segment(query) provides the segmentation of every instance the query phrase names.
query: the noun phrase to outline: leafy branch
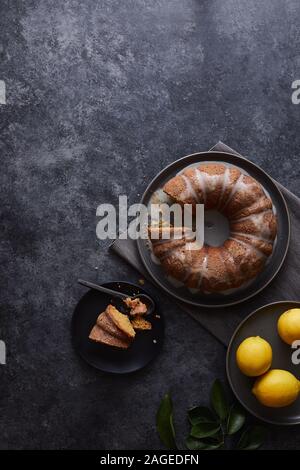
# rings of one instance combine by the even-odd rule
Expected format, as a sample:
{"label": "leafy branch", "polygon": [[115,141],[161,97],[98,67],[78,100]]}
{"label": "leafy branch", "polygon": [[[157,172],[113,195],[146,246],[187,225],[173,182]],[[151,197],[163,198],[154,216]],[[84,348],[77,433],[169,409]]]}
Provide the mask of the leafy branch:
{"label": "leafy branch", "polygon": [[[190,450],[207,450],[226,449],[229,439],[244,428],[246,417],[244,409],[236,403],[229,406],[221,382],[217,379],[213,384],[211,389],[210,396],[211,407],[200,406],[194,407],[188,410],[188,418],[191,425],[190,433],[185,442],[186,448]],[[177,449],[175,432],[173,422],[173,407],[172,400],[169,394],[166,394],[162,400],[159,407],[156,418],[157,430],[161,440],[168,449]],[[236,446],[237,449],[250,450],[258,449],[263,444],[265,437],[265,429],[261,426],[255,425],[245,429],[242,433],[240,438]]]}

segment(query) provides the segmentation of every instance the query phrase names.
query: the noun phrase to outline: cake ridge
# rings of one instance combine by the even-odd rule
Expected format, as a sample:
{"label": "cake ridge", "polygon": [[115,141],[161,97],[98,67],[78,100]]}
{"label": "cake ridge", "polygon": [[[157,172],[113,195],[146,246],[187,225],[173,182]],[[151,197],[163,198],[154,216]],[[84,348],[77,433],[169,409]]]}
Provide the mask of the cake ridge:
{"label": "cake ridge", "polygon": [[226,185],[226,179],[227,181],[230,173],[229,167],[227,166],[224,173],[223,178],[221,194],[219,198],[219,200],[217,206],[218,211],[222,205],[223,198],[225,193]]}
{"label": "cake ridge", "polygon": [[206,184],[205,179],[203,175],[197,167],[196,169],[194,169],[196,175],[197,175],[196,177],[202,188],[203,200],[204,205],[206,201]]}
{"label": "cake ridge", "polygon": [[232,188],[231,192],[228,197],[224,204],[221,208],[222,211],[224,211],[234,196],[235,194],[238,190],[238,185],[241,179],[242,180],[244,176],[242,173],[241,173],[238,178],[235,182]]}
{"label": "cake ridge", "polygon": [[263,252],[249,243],[248,243],[245,241],[238,239],[240,238],[233,237],[229,237],[229,239],[234,240],[239,243],[251,249],[251,248],[259,253],[259,255],[263,257],[265,256]]}
{"label": "cake ridge", "polygon": [[200,202],[200,198],[199,196],[193,187],[192,183],[191,182],[188,177],[184,174],[181,175],[184,180],[186,184],[186,189],[188,193],[190,192],[192,196],[196,199],[197,202]]}
{"label": "cake ridge", "polygon": [[266,238],[262,236],[258,236],[254,234],[250,234],[236,231],[231,231],[231,234],[234,235],[249,237],[249,238],[263,241],[269,243],[272,241],[270,238]]}

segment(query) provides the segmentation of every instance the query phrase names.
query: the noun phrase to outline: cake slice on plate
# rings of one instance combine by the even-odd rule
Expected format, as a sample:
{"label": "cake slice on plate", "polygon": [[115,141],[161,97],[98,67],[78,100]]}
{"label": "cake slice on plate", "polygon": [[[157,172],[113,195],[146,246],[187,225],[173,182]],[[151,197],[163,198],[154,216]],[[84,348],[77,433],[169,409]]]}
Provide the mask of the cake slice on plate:
{"label": "cake slice on plate", "polygon": [[106,310],[99,315],[89,335],[89,339],[96,342],[121,349],[128,349],[134,338],[136,333],[127,315],[125,315],[118,311],[112,304],[107,306]]}
{"label": "cake slice on plate", "polygon": [[134,329],[137,330],[151,330],[152,328],[152,324],[141,315],[136,315],[131,321],[131,323]]}
{"label": "cake slice on plate", "polygon": [[96,322],[97,325],[111,335],[116,337],[122,340],[128,340],[128,335],[125,334],[113,321],[110,317],[107,312],[107,310],[106,310],[100,314],[97,319]]}
{"label": "cake slice on plate", "polygon": [[138,315],[142,315],[147,313],[147,306],[137,297],[133,299],[129,297],[125,299],[124,302],[129,309],[130,307],[130,315],[133,316]]}
{"label": "cake slice on plate", "polygon": [[97,324],[92,328],[92,329],[89,335],[89,338],[93,341],[110,346],[122,349],[127,349],[131,343],[131,339],[122,339],[115,336],[113,336],[106,331]]}
{"label": "cake slice on plate", "polygon": [[106,309],[106,312],[109,317],[118,328],[130,339],[134,339],[135,335],[135,331],[131,324],[131,323],[127,315],[125,315],[118,311],[114,306],[110,304]]}

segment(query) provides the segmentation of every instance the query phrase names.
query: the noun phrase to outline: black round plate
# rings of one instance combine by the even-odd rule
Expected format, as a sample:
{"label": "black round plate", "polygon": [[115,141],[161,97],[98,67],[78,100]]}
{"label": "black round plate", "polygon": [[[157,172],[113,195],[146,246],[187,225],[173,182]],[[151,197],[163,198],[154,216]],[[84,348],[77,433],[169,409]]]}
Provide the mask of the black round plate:
{"label": "black round plate", "polygon": [[282,301],[273,303],[260,308],[252,313],[238,326],[230,342],[227,353],[226,366],[228,379],[232,389],[237,398],[244,407],[253,415],[262,420],[273,424],[284,425],[289,425],[300,424],[300,398],[290,406],[278,409],[266,407],[259,403],[251,391],[255,379],[247,377],[242,373],[237,366],[235,357],[237,348],[243,340],[250,336],[260,336],[266,340],[271,344],[273,351],[273,356],[272,369],[284,369],[290,371],[299,379],[300,373],[300,365],[293,364],[291,358],[293,349],[282,341],[277,332],[277,323],[278,319],[283,312],[292,308],[300,308],[300,302],[292,301]]}
{"label": "black round plate", "polygon": [[[164,322],[162,316],[157,309],[147,317],[152,324],[152,330],[137,332],[135,339],[127,350],[121,350],[97,343],[91,341],[88,337],[91,330],[98,316],[107,306],[112,301],[109,295],[93,290],[89,290],[81,299],[77,305],[73,314],[71,327],[73,344],[76,350],[85,361],[92,366],[104,372],[120,374],[130,373],[138,370],[144,367],[157,356],[162,346],[164,337]],[[142,293],[147,293],[140,287],[127,282],[109,282],[101,285],[130,295]]]}
{"label": "black round plate", "polygon": [[278,231],[276,244],[274,246],[273,253],[263,271],[246,287],[236,290],[229,294],[206,295],[199,293],[194,294],[184,287],[176,287],[168,280],[166,275],[161,266],[153,262],[148,240],[138,239],[137,244],[141,258],[146,269],[156,282],[161,287],[171,295],[182,301],[198,306],[211,307],[222,307],[236,304],[246,300],[254,296],[267,286],[277,274],[283,263],[288,249],[290,236],[290,223],[288,210],[284,199],[278,187],[272,179],[260,168],[253,163],[246,159],[229,153],[210,151],[188,155],[172,163],[160,172],[152,181],[146,190],[142,198],[141,203],[148,206],[153,194],[159,189],[171,178],[188,166],[200,162],[215,161],[227,163],[235,165],[246,172],[260,182],[261,184],[269,194],[271,198],[277,214]]}

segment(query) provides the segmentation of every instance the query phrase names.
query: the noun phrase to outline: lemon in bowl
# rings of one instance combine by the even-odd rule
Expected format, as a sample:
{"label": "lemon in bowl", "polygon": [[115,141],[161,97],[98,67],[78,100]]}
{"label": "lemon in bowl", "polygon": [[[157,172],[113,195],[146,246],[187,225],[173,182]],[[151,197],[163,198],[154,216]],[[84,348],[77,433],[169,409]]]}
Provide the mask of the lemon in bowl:
{"label": "lemon in bowl", "polygon": [[277,408],[288,406],[294,402],[298,397],[300,393],[300,382],[293,374],[285,370],[273,369],[256,379],[252,391],[260,403],[268,407]]}
{"label": "lemon in bowl", "polygon": [[243,374],[250,377],[254,377],[259,376],[263,374],[268,371],[271,366],[272,362],[272,349],[269,343],[265,340],[259,336],[246,338],[239,346],[236,352],[236,361],[239,368]]}
{"label": "lemon in bowl", "polygon": [[278,331],[279,335],[284,342],[290,345],[295,341],[300,339],[300,308],[295,308],[286,311],[281,315],[278,321],[277,326]]}

